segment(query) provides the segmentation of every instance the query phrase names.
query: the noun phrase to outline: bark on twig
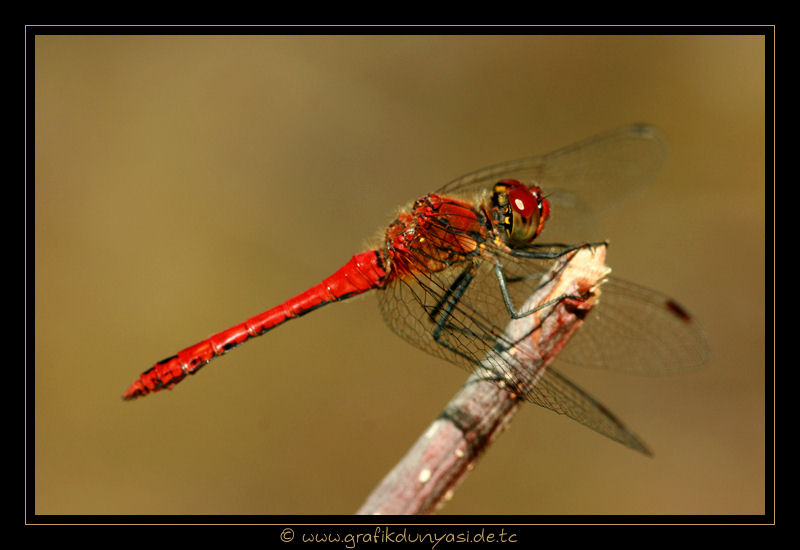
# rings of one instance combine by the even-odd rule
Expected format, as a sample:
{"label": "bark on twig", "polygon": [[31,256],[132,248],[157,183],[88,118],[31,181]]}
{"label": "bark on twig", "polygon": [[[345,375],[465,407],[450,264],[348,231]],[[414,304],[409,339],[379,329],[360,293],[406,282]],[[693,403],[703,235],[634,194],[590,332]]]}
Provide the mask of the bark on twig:
{"label": "bark on twig", "polygon": [[[454,491],[482,454],[508,425],[524,398],[503,388],[495,382],[489,380],[488,367],[480,367],[446,406],[443,411],[367,499],[357,514],[424,514],[434,512],[452,497]],[[593,297],[577,305],[573,301],[565,300],[526,317],[511,321],[505,331],[516,340],[530,334],[512,352],[518,360],[522,358],[525,372],[514,373],[516,387],[531,388],[581,324],[586,312],[594,306],[600,293],[598,285],[610,270],[604,265],[605,247],[583,249],[556,263],[550,273],[552,280],[529,298],[524,310],[563,295],[585,294],[592,288]]]}

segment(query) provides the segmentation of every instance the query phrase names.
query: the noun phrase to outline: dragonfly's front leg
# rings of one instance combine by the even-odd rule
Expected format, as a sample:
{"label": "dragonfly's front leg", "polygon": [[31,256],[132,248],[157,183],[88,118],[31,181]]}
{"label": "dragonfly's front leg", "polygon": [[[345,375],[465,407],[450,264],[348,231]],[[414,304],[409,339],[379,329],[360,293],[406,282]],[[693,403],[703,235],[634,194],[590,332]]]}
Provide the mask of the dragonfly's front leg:
{"label": "dragonfly's front leg", "polygon": [[530,244],[523,248],[518,248],[510,250],[510,255],[516,257],[534,259],[550,259],[555,260],[579,249],[602,247],[608,246],[608,242],[603,241],[597,242],[586,242],[578,244],[545,243],[541,244]]}
{"label": "dragonfly's front leg", "polygon": [[[583,300],[586,296],[565,293],[553,299],[535,306],[528,310],[521,312],[517,311],[512,301],[508,288],[509,281],[504,272],[499,258],[495,258],[494,269],[504,303],[509,314],[512,319],[519,319],[556,304],[565,299]],[[558,259],[568,254],[584,248],[592,248],[600,246],[606,246],[607,242],[594,242],[574,245],[553,244],[539,245],[532,245],[524,249],[512,250],[511,255],[518,257],[551,260]],[[536,290],[548,283],[543,281]],[[516,277],[515,281],[520,279]]]}

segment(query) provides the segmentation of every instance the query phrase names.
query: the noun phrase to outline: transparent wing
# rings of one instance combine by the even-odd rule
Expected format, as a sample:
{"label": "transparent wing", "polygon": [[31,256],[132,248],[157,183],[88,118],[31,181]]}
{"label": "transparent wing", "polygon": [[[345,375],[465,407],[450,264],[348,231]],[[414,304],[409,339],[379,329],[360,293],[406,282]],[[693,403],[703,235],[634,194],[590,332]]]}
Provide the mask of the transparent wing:
{"label": "transparent wing", "polygon": [[[710,353],[705,332],[700,324],[676,301],[661,293],[621,279],[608,276],[602,284],[599,302],[558,357],[559,360],[578,365],[652,376],[675,374],[697,369],[707,362]],[[516,303],[520,303],[535,291],[541,283],[545,261],[515,257],[508,255],[503,261],[504,271],[509,274],[509,290]],[[535,245],[532,250],[546,252],[562,248],[555,245]]]}
{"label": "transparent wing", "polygon": [[552,367],[549,367],[543,376],[537,383],[527,397],[529,401],[567,416],[596,431],[633,449],[648,455],[653,454],[642,441],[624,425],[621,421],[599,402]]}
{"label": "transparent wing", "polygon": [[[504,352],[518,345],[504,331],[510,320],[491,261],[476,262],[464,261],[439,272],[415,273],[396,279],[385,289],[378,292],[379,305],[385,321],[400,336],[417,347],[435,356],[443,358],[472,372],[481,366],[482,372],[491,372],[493,381],[501,381],[512,390],[519,390],[513,384],[516,374],[525,370],[524,357]],[[565,415],[609,437],[641,452],[648,453],[646,448],[608,409],[553,368],[549,366],[531,391],[525,394],[527,400]],[[500,259],[507,280],[509,295],[517,308],[541,285],[552,264],[552,260],[504,256],[498,252],[496,257]],[[600,332],[594,332],[589,342],[600,345],[605,349],[627,346],[629,341],[599,342],[594,339],[611,325],[613,334],[625,334],[624,330],[615,331],[613,323],[601,324]],[[591,361],[603,359],[602,366],[617,367],[607,363],[611,356],[579,352],[578,357]],[[603,289],[600,304],[587,316],[586,325],[591,322],[596,310],[602,309],[604,294]],[[670,352],[669,348],[656,353],[656,357],[667,357]],[[665,365],[651,365],[658,370]],[[574,344],[571,340],[564,352]]]}
{"label": "transparent wing", "polygon": [[586,233],[595,225],[594,216],[606,214],[612,207],[654,182],[665,166],[668,155],[666,141],[658,130],[648,125],[632,125],[590,138],[547,154],[502,163],[472,172],[450,182],[437,191],[438,194],[468,194],[488,191],[500,179],[514,179],[541,187],[552,206],[552,212],[543,234],[547,240],[555,242],[574,242],[582,240],[595,240],[599,236]]}
{"label": "transparent wing", "polygon": [[601,294],[597,305],[560,355],[558,359],[585,366],[596,367],[646,375],[673,374],[699,368],[709,359],[709,350],[704,330],[683,307],[665,295],[630,282],[609,277],[601,288]]}

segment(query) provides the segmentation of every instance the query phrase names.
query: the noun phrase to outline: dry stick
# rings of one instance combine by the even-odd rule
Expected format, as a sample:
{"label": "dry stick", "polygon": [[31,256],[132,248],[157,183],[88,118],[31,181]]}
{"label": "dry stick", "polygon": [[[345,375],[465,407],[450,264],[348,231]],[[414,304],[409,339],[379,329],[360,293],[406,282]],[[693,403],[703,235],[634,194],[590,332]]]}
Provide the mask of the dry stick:
{"label": "dry stick", "polygon": [[[498,377],[490,367],[491,353],[405,456],[383,480],[368,498],[357,514],[424,514],[434,512],[452,497],[454,490],[473,467],[479,457],[508,425],[524,399],[486,378]],[[513,341],[525,338],[510,352],[526,371],[514,373],[516,387],[531,388],[581,324],[584,316],[595,305],[600,294],[599,284],[610,271],[604,264],[606,247],[582,249],[556,263],[550,273],[552,280],[531,296],[520,311],[525,311],[563,295],[584,295],[591,291],[592,297],[576,305],[575,300],[565,300],[520,319],[512,320],[505,331]]]}

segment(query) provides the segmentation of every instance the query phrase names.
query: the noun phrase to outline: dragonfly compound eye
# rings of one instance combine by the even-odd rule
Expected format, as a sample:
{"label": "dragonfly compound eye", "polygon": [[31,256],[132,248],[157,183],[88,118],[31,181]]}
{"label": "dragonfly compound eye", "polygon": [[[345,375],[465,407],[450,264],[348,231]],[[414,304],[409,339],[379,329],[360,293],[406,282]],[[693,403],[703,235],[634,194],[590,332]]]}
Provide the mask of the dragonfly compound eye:
{"label": "dragonfly compound eye", "polygon": [[520,246],[531,242],[541,231],[543,224],[549,213],[549,205],[543,197],[540,189],[534,186],[530,188],[516,180],[502,180],[494,186],[493,203],[502,215],[502,223],[506,230],[509,246]]}

